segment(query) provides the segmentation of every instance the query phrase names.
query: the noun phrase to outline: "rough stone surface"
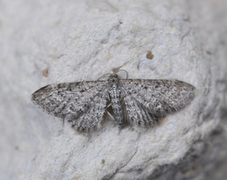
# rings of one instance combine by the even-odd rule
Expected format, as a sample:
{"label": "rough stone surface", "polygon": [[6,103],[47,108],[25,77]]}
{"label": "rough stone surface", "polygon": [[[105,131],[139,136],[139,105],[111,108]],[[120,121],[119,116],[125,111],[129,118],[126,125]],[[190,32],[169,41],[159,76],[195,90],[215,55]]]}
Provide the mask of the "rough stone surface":
{"label": "rough stone surface", "polygon": [[[31,1],[19,0],[13,1],[1,0],[0,5],[0,111],[1,116],[0,137],[0,179],[53,179],[57,180],[80,179],[191,179],[224,179],[226,175],[227,154],[226,150],[227,130],[226,120],[227,90],[225,75],[227,75],[227,54],[226,45],[227,41],[226,32],[227,28],[226,11],[227,5],[225,0],[197,1],[164,0],[118,1],[95,1],[89,0],[65,1],[61,0]],[[63,125],[61,120],[47,115],[34,106],[30,99],[32,93],[39,88],[47,84],[53,83],[86,80],[95,80],[117,68],[127,69],[130,78],[147,79],[157,78],[162,79],[179,79],[194,85],[197,89],[197,94],[193,102],[180,112],[167,116],[157,127],[147,130],[137,127],[133,129],[127,128],[120,131],[109,119],[101,130],[88,135],[78,133],[71,128],[69,124]],[[145,57],[148,50],[155,56],[151,59]]]}

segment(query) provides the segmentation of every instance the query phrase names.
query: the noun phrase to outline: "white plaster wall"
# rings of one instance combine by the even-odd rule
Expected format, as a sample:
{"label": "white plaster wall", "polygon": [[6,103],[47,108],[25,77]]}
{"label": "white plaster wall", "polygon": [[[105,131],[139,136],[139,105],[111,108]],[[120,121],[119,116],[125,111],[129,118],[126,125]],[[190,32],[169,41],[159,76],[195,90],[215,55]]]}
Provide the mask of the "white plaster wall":
{"label": "white plaster wall", "polygon": [[[221,101],[222,88],[217,94],[216,81],[224,79],[224,73],[227,59],[223,56],[226,52],[225,46],[221,44],[219,34],[223,33],[222,27],[227,27],[226,22],[216,22],[214,18],[223,17],[223,14],[217,15],[225,7],[224,0],[207,2],[167,0],[113,1],[71,0],[67,1],[59,0],[32,1],[20,0],[13,1],[1,0],[0,5],[0,119],[1,124],[0,129],[0,178],[5,179],[107,179],[147,179],[156,168],[168,164],[176,164],[181,160],[196,141],[204,138],[219,124],[218,111]],[[140,127],[128,128],[119,131],[116,125],[109,119],[100,131],[94,133],[89,137],[74,131],[69,124],[62,125],[62,120],[45,114],[32,104],[30,97],[33,92],[44,85],[52,83],[88,80],[97,80],[100,76],[120,67],[128,71],[130,78],[145,79],[179,79],[194,85],[198,91],[194,101],[184,109],[174,114],[168,116],[156,127],[146,130]],[[155,57],[151,60],[146,58],[147,51],[152,51]],[[49,73],[47,77],[42,76],[42,71],[47,68]]]}

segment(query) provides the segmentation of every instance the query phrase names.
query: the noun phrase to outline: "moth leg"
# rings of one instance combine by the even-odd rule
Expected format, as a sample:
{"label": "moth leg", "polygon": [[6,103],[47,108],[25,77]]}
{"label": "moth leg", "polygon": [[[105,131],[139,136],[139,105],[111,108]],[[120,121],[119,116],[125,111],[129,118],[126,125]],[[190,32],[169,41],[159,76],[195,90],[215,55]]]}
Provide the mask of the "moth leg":
{"label": "moth leg", "polygon": [[107,113],[112,120],[115,121],[114,117],[112,116],[110,112],[107,111]]}
{"label": "moth leg", "polygon": [[[110,118],[114,121],[116,120],[114,118],[109,111],[108,110],[106,111]],[[111,104],[110,102],[107,106],[108,109],[111,105]]]}
{"label": "moth leg", "polygon": [[[115,122],[116,122],[116,120],[111,113],[107,110],[108,111],[106,111],[110,118]],[[107,108],[109,108],[112,104],[111,103],[107,105]],[[117,125],[120,127],[118,128],[122,128],[120,124],[119,126],[118,122]]]}

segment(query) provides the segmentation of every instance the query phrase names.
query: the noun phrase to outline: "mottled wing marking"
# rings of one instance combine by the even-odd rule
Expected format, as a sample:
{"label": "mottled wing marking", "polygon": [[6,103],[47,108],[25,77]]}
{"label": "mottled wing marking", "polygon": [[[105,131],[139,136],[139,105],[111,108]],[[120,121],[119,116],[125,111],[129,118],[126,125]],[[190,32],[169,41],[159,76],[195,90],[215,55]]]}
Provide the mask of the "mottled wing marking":
{"label": "mottled wing marking", "polygon": [[107,90],[105,90],[98,95],[94,97],[90,103],[88,109],[87,107],[86,112],[77,117],[72,114],[69,114],[66,118],[66,120],[71,121],[72,121],[72,126],[80,131],[92,129],[98,126],[100,126],[100,124],[103,118],[103,116],[106,110],[107,102]]}
{"label": "mottled wing marking", "polygon": [[129,96],[125,96],[124,100],[125,106],[125,113],[127,117],[127,121],[131,124],[137,124],[144,127],[149,126],[154,126],[158,120],[159,118],[150,112],[149,111],[144,105],[139,102],[134,98]]}
{"label": "mottled wing marking", "polygon": [[71,122],[73,127],[80,131],[92,129],[100,125],[108,105],[112,106],[115,121],[121,128],[125,122],[134,123],[143,126],[152,126],[156,124],[159,119],[165,116],[169,113],[175,112],[184,107],[191,102],[195,95],[195,87],[187,83],[176,80],[153,80],[129,79],[121,80],[115,73],[109,76],[108,80],[102,81],[91,81],[67,83],[54,84],[43,87],[32,94],[32,101],[48,113],[55,116]]}
{"label": "mottled wing marking", "polygon": [[32,94],[32,98],[33,102],[39,106],[44,110],[50,114],[64,119],[72,122],[73,126],[77,127],[81,125],[81,129],[88,129],[94,127],[101,122],[104,113],[106,109],[107,100],[108,96],[107,87],[107,81],[95,81],[97,82],[89,81],[84,82],[80,82],[64,83],[48,85],[38,90]]}
{"label": "mottled wing marking", "polygon": [[[163,117],[169,113],[177,111],[185,106],[191,102],[195,95],[195,87],[187,83],[181,81],[175,80],[143,80],[139,79],[135,80],[129,79],[124,80],[120,80],[121,85],[127,112],[129,117],[129,121],[139,121],[144,119],[144,122],[139,123],[145,123],[148,121],[156,121],[159,117]],[[140,120],[136,120],[137,117]]]}

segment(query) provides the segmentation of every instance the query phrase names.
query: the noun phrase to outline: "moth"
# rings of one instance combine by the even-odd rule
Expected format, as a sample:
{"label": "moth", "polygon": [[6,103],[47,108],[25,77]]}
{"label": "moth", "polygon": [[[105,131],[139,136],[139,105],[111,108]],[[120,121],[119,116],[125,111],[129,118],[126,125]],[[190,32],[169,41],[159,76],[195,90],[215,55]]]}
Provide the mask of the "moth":
{"label": "moth", "polygon": [[65,121],[71,122],[73,127],[79,131],[88,131],[100,127],[105,113],[108,113],[119,127],[122,128],[127,124],[138,124],[136,125],[147,127],[155,125],[158,120],[164,117],[168,114],[175,112],[183,108],[191,102],[195,95],[195,87],[185,82],[177,80],[151,79],[120,79],[118,75],[114,73],[115,74],[110,74],[106,80],[76,82],[53,84],[48,85],[39,89],[32,94],[32,101],[42,109],[52,115],[61,118]]}

